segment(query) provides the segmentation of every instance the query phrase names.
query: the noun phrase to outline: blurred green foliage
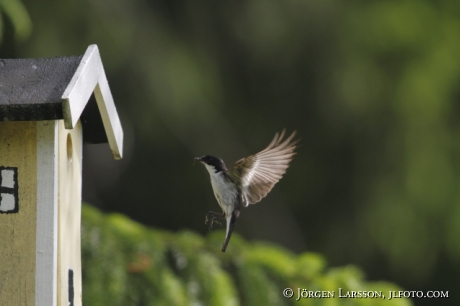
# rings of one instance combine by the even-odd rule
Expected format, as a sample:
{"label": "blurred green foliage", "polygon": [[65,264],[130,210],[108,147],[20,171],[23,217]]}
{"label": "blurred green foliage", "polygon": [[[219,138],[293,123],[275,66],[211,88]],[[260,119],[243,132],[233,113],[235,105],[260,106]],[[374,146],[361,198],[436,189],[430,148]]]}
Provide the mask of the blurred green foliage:
{"label": "blurred green foliage", "polygon": [[[338,298],[338,288],[342,288],[342,295],[349,291],[380,291],[388,297],[388,291],[401,290],[396,286],[386,282],[369,282],[365,280],[361,270],[353,266],[334,268],[328,268],[320,255],[309,253],[297,255],[277,246],[260,243],[250,243],[243,240],[237,235],[233,236],[231,246],[225,254],[220,251],[223,235],[223,231],[217,231],[204,238],[190,231],[183,231],[175,233],[147,228],[119,214],[102,215],[97,209],[83,204],[82,217],[83,305],[129,306],[134,305],[229,305],[325,305],[329,306],[350,305],[369,305],[402,306],[411,305],[410,300],[404,299],[381,299]],[[302,298],[298,301],[297,287],[311,291],[331,291],[335,293],[335,298]],[[282,294],[284,288],[294,288],[294,296],[290,299],[284,298]]]}
{"label": "blurred green foliage", "polygon": [[30,36],[32,28],[31,20],[27,11],[23,4],[20,0],[0,0],[0,42],[3,37],[4,20],[2,19],[6,16],[9,20],[14,30],[14,34],[17,40],[24,40]]}

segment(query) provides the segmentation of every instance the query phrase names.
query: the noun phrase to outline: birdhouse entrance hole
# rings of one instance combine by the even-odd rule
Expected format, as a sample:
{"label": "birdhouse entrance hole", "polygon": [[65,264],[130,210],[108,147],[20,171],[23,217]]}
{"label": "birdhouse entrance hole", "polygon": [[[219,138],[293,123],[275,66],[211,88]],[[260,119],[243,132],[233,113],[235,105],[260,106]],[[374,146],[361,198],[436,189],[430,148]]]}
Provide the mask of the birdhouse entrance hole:
{"label": "birdhouse entrance hole", "polygon": [[72,161],[72,152],[73,148],[72,147],[72,142],[71,135],[70,132],[67,136],[66,146],[67,150],[67,154],[68,162],[71,163]]}

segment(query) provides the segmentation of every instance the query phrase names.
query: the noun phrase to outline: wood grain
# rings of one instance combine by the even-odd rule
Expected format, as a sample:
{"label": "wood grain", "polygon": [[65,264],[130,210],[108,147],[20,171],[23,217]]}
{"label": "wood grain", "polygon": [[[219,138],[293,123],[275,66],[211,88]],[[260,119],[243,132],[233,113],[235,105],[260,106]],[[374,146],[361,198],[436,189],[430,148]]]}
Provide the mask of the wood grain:
{"label": "wood grain", "polygon": [[61,119],[59,122],[58,171],[58,191],[58,229],[58,305],[69,305],[69,269],[73,270],[73,289],[74,297],[72,303],[76,306],[81,306],[82,287],[81,282],[81,253],[80,236],[81,214],[81,197],[82,175],[82,129],[79,120],[72,131],[65,129],[64,123]]}
{"label": "wood grain", "polygon": [[57,297],[57,249],[58,239],[57,237],[58,227],[57,213],[58,209],[57,203],[58,197],[58,166],[57,162],[58,134],[58,121],[43,121],[37,122],[37,174],[39,179],[37,181],[37,211],[36,264],[35,305],[52,306],[56,305]]}
{"label": "wood grain", "polygon": [[0,233],[2,233],[0,241],[0,305],[35,305],[35,264],[36,230],[36,197],[37,179],[36,122],[0,122],[0,165],[18,168],[18,192],[20,207],[18,213],[10,214],[0,214]]}

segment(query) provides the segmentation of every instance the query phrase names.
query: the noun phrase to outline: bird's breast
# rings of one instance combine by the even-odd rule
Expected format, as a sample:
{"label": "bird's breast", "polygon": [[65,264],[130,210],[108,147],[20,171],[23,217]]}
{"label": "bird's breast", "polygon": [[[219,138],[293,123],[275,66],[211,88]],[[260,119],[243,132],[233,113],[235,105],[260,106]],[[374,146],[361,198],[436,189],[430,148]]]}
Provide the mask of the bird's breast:
{"label": "bird's breast", "polygon": [[226,215],[226,216],[230,216],[237,202],[238,194],[238,190],[236,186],[221,172],[219,173],[215,173],[211,175],[211,183],[213,188],[214,194],[220,206]]}

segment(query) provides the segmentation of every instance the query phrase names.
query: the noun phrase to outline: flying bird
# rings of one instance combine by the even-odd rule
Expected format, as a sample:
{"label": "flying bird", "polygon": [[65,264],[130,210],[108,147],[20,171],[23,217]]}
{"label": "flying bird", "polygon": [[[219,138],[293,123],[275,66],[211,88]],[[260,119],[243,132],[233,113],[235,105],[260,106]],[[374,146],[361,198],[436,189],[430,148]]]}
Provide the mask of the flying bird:
{"label": "flying bird", "polygon": [[222,248],[222,252],[225,252],[235,226],[236,221],[239,216],[241,207],[246,207],[250,204],[254,204],[258,202],[267,195],[273,187],[282,177],[288,167],[291,160],[296,153],[294,152],[298,140],[293,141],[296,131],[284,140],[285,129],[280,134],[276,133],[273,139],[267,148],[258,153],[239,160],[228,170],[224,162],[221,158],[208,155],[200,157],[196,157],[195,160],[203,163],[210,175],[212,188],[217,201],[223,212],[221,213],[209,211],[206,215],[205,221],[210,231],[214,222],[220,224],[219,219],[226,219],[226,233],[224,242]]}

